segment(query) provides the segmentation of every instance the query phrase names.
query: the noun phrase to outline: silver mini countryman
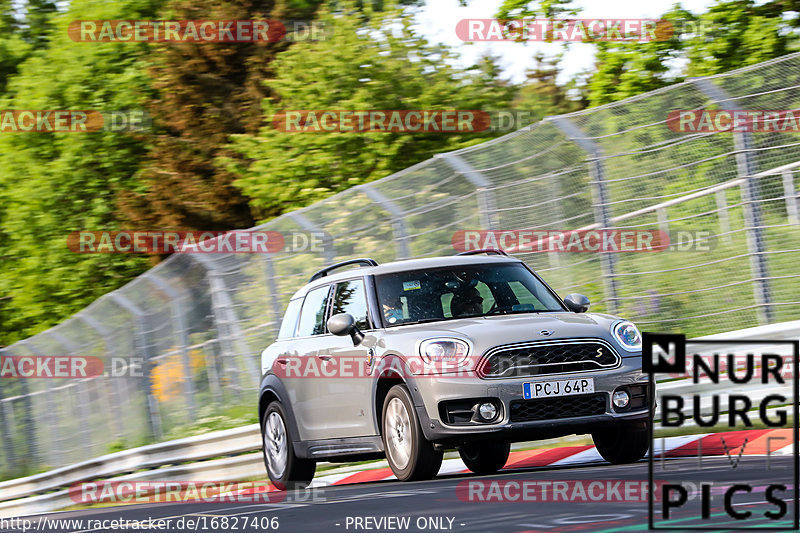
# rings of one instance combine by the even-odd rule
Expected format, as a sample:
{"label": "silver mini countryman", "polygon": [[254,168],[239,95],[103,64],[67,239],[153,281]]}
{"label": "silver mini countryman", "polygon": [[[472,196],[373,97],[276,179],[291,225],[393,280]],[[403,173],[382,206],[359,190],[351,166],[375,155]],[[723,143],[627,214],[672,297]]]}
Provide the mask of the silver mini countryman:
{"label": "silver mini countryman", "polygon": [[610,463],[636,462],[647,453],[652,392],[642,371],[641,336],[634,324],[615,316],[587,312],[590,303],[584,295],[572,294],[562,300],[526,263],[494,250],[483,250],[455,256],[401,261],[380,265],[372,259],[353,259],[320,270],[290,300],[276,341],[263,351],[259,407],[265,463],[271,481],[281,488],[311,482],[318,461],[345,462],[384,457],[399,480],[432,479],[440,468],[444,450],[456,448],[467,467],[475,473],[492,473],[506,465],[511,442],[547,439],[572,434],[591,434],[598,451]]}

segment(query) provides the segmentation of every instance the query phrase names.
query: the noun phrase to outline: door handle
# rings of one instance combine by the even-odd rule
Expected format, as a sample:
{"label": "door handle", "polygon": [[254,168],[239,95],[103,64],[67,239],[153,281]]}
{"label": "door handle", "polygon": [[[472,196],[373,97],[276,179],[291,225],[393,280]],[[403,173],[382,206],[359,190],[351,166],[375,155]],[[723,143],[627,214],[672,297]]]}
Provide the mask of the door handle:
{"label": "door handle", "polygon": [[333,356],[326,354],[318,354],[318,358],[324,361],[328,361],[333,358],[331,357]]}

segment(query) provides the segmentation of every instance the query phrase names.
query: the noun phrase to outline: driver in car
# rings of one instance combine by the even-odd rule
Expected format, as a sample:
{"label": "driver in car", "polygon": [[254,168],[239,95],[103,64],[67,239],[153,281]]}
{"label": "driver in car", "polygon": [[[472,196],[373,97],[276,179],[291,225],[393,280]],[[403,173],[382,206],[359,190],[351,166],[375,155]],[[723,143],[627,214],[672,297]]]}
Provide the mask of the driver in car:
{"label": "driver in car", "polygon": [[383,303],[383,311],[385,319],[391,324],[393,324],[400,320],[404,318],[403,316],[402,303],[399,297],[397,297],[388,302]]}
{"label": "driver in car", "polygon": [[462,317],[479,316],[483,314],[483,299],[477,288],[473,287],[467,287],[454,293],[450,305],[451,315],[454,317]]}

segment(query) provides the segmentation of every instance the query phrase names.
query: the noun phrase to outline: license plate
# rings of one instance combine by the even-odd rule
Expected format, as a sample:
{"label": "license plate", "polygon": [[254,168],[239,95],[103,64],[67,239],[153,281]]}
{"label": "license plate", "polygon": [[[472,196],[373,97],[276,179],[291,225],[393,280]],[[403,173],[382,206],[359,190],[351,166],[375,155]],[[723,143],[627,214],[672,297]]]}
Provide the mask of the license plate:
{"label": "license plate", "polygon": [[589,393],[595,392],[593,378],[581,378],[576,379],[530,382],[523,383],[523,398],[528,399],[564,396]]}

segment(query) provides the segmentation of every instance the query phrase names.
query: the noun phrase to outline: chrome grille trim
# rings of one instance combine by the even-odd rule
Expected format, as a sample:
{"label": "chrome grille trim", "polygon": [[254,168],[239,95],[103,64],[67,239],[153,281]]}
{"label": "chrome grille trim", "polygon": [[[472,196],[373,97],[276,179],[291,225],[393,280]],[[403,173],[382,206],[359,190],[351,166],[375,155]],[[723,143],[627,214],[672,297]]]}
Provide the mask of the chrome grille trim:
{"label": "chrome grille trim", "polygon": [[[478,365],[480,378],[487,379],[531,378],[549,375],[558,375],[591,372],[619,368],[623,362],[619,353],[608,341],[598,338],[574,338],[569,339],[530,341],[498,346],[491,348],[484,353]],[[609,350],[614,357],[614,363],[608,364],[603,364],[587,359],[579,361],[567,362],[546,363],[531,365],[514,365],[504,370],[502,374],[487,374],[483,372],[484,368],[489,362],[492,357],[504,352],[514,351],[518,349],[533,348],[544,346],[562,346],[571,344],[600,344]],[[550,366],[566,366],[575,365],[582,363],[592,363],[597,368],[571,370],[549,373],[529,373],[519,372],[520,369],[533,368],[540,368]]]}

